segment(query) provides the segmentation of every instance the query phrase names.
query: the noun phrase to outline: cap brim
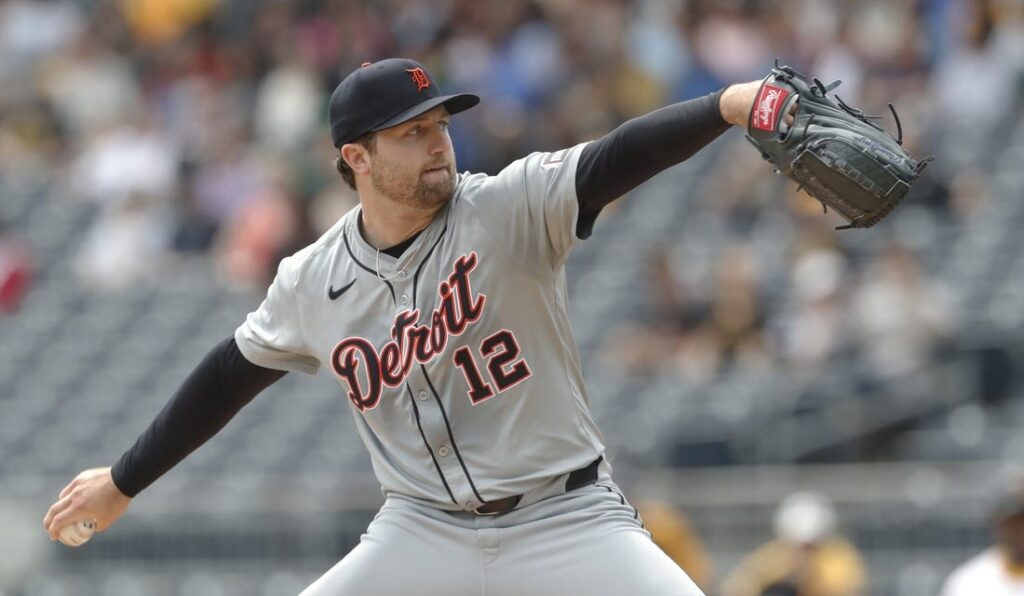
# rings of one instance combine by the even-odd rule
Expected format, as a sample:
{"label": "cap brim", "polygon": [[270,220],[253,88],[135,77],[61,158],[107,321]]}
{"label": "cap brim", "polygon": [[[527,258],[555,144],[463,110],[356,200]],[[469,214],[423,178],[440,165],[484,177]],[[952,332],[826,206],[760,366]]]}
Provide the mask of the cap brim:
{"label": "cap brim", "polygon": [[479,103],[480,99],[476,94],[457,94],[435,97],[424,101],[406,110],[369,130],[374,132],[395,126],[418,116],[440,105],[444,105],[449,114],[455,114],[470,109]]}

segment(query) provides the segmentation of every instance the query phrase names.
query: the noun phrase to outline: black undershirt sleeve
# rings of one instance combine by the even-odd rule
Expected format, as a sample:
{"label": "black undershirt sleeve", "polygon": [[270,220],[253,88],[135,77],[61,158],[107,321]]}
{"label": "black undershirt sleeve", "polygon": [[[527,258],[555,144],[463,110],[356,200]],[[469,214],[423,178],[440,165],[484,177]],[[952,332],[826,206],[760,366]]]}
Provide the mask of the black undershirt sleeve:
{"label": "black undershirt sleeve", "polygon": [[606,135],[583,148],[579,159],[576,176],[576,187],[580,210],[576,230],[577,238],[584,239],[589,237],[598,213],[608,204],[661,171],[687,159],[731,127],[722,119],[719,109],[719,100],[723,89],[706,96],[677,103],[627,121]]}
{"label": "black undershirt sleeve", "polygon": [[227,422],[259,393],[285,375],[284,371],[268,369],[251,363],[241,354],[233,337],[229,337],[213,348],[187,378],[172,398],[130,449],[126,451],[112,468],[112,477],[115,484],[126,496],[134,497],[223,428]]}

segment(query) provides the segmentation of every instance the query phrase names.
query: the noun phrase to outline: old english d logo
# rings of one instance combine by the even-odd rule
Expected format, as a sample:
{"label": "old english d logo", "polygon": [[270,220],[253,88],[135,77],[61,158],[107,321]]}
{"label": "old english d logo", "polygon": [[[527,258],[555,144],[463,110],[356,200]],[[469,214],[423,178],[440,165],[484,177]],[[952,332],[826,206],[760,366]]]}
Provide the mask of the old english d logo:
{"label": "old english d logo", "polygon": [[409,72],[413,82],[417,85],[417,92],[419,92],[429,88],[431,84],[423,69],[418,67],[405,70]]}

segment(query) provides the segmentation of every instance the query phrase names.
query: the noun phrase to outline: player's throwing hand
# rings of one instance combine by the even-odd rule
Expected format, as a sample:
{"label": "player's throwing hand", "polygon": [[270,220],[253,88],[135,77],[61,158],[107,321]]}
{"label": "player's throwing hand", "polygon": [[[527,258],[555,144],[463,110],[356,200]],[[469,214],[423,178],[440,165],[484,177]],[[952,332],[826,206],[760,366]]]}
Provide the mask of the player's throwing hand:
{"label": "player's throwing hand", "polygon": [[60,492],[58,499],[49,509],[43,520],[43,524],[50,536],[51,540],[57,540],[61,528],[83,519],[94,519],[97,523],[96,530],[102,532],[111,526],[125,511],[131,502],[131,498],[123,494],[113,482],[109,467],[90,469],[82,472]]}

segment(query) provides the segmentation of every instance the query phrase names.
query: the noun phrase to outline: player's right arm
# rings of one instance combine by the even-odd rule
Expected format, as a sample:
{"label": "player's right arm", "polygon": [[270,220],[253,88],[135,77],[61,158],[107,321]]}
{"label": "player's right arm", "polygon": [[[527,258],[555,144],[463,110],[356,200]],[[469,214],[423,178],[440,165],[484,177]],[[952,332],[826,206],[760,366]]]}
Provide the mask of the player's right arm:
{"label": "player's right arm", "polygon": [[264,301],[234,333],[209,351],[147,428],[112,467],[86,470],[65,487],[44,518],[43,523],[52,539],[56,539],[61,527],[82,519],[96,519],[98,531],[104,531],[122,515],[134,497],[217,433],[252,399],[291,370],[313,373],[319,365],[308,353],[303,343],[296,291],[299,259],[291,257],[283,261]]}
{"label": "player's right arm", "polygon": [[221,342],[209,352],[130,449],[110,468],[97,468],[84,471],[65,487],[42,521],[52,539],[56,539],[59,529],[79,519],[96,519],[98,532],[107,529],[124,513],[133,498],[223,428],[231,418],[264,389],[285,375],[284,371],[268,369],[249,362],[241,353],[233,337]]}

